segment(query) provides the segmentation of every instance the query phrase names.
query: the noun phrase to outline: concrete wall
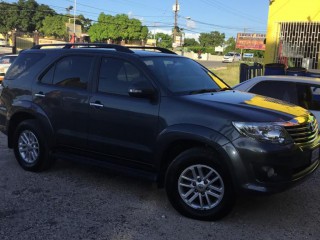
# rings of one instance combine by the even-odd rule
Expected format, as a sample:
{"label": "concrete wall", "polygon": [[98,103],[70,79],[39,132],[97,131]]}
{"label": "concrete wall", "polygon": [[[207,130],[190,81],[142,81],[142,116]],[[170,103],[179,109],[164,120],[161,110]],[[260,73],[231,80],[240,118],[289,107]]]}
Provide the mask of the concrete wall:
{"label": "concrete wall", "polygon": [[[221,61],[223,60],[223,56],[219,55],[214,55],[206,53],[201,54],[201,59],[198,59],[198,54],[193,52],[183,52],[183,56],[193,59],[201,60],[214,61]],[[182,55],[182,52],[180,51],[176,51],[177,54]]]}

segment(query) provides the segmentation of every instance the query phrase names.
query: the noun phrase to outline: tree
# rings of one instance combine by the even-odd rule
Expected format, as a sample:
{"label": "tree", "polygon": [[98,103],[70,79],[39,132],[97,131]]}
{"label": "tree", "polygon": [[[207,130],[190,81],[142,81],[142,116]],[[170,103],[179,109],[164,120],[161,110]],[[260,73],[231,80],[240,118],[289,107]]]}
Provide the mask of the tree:
{"label": "tree", "polygon": [[224,33],[221,33],[217,31],[213,31],[209,33],[200,33],[199,40],[201,46],[206,47],[214,47],[222,45],[224,43],[225,35]]}
{"label": "tree", "polygon": [[84,17],[81,13],[80,15],[77,16],[76,24],[77,24],[81,25],[83,33],[84,32],[88,32],[88,31],[91,26],[91,24],[92,20],[89,19]]}
{"label": "tree", "polygon": [[148,34],[148,28],[142,25],[141,21],[137,19],[130,19],[127,15],[123,14],[119,14],[115,16],[105,14],[101,13],[98,18],[98,22],[93,24],[89,29],[88,32],[92,41],[104,41],[110,39],[118,41],[125,40],[137,40],[146,39]]}
{"label": "tree", "polygon": [[17,24],[19,20],[19,10],[17,4],[10,4],[2,2],[0,4],[0,12],[3,14],[0,14],[0,32],[4,35],[5,35],[10,31],[16,28],[17,28]]}
{"label": "tree", "polygon": [[231,52],[235,50],[236,48],[236,42],[234,37],[230,37],[229,39],[225,41],[225,46],[226,46],[224,50],[224,53]]}
{"label": "tree", "polygon": [[198,42],[193,38],[185,38],[184,41],[184,45],[185,47],[194,46],[198,46],[200,45],[199,42]]}
{"label": "tree", "polygon": [[43,4],[39,5],[35,0],[20,0],[16,3],[11,4],[3,2],[0,2],[0,11],[5,14],[0,15],[0,31],[2,34],[6,34],[11,30],[15,29],[26,32],[32,32],[38,30],[42,27],[42,20],[47,16],[51,16],[55,14],[55,11],[48,6]]}
{"label": "tree", "polygon": [[159,47],[168,48],[172,48],[172,37],[170,35],[163,33],[157,33],[155,34],[155,38],[157,41],[157,46]]}
{"label": "tree", "polygon": [[60,15],[56,15],[54,16],[50,16],[46,17],[43,21],[43,27],[39,30],[47,36],[52,36],[52,37],[61,39],[68,40],[68,35],[66,29],[65,23],[68,22],[68,17],[66,16]]}

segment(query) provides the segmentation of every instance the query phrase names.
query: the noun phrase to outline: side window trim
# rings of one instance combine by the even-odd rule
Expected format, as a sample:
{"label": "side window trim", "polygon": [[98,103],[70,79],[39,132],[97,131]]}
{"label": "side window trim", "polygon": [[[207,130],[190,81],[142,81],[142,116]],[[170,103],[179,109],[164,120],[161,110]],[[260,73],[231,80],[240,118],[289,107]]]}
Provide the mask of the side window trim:
{"label": "side window trim", "polygon": [[[38,82],[42,84],[53,85],[57,87],[61,87],[65,88],[81,90],[87,91],[92,87],[92,83],[94,68],[96,64],[96,56],[92,54],[79,54],[71,53],[73,54],[69,54],[63,55],[64,56],[58,58],[52,63],[40,74],[38,78]],[[57,68],[57,64],[65,59],[74,57],[79,58],[79,56],[84,57],[90,57],[91,59],[89,67],[88,65],[89,71],[87,72],[87,76],[86,87],[82,87],[69,86],[67,85],[63,86],[56,84],[54,84],[54,78],[56,75]],[[50,72],[52,69],[53,71],[50,82],[43,82],[42,80],[48,72]]]}

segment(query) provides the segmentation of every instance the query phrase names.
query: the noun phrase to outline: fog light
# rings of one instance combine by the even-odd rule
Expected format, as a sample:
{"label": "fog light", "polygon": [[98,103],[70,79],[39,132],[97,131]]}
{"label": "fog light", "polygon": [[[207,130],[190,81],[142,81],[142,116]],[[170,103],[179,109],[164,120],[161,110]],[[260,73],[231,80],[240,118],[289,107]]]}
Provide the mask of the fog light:
{"label": "fog light", "polygon": [[270,178],[276,176],[277,176],[277,172],[276,174],[274,168],[266,166],[263,166],[262,169],[265,173],[266,171],[267,176]]}

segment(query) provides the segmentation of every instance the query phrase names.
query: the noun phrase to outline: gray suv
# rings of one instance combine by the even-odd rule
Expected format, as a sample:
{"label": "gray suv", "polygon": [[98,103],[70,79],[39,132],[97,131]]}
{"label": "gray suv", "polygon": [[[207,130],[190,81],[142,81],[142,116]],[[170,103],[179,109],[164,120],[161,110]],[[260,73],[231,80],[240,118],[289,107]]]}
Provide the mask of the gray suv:
{"label": "gray suv", "polygon": [[179,56],[165,49],[155,48],[148,51],[114,45],[100,44],[68,44],[64,45],[39,45],[22,52],[10,67],[5,77],[0,90],[0,130],[8,136],[8,147],[13,148],[17,160],[23,169],[30,171],[40,171],[48,168],[56,158],[69,159],[83,161],[152,180],[165,187],[168,197],[174,208],[185,216],[203,220],[217,220],[230,212],[238,194],[250,192],[261,193],[273,193],[281,191],[299,183],[315,171],[319,164],[319,147],[318,124],[314,116],[304,109],[281,101],[253,94],[234,91],[220,79],[207,69],[193,60]]}

